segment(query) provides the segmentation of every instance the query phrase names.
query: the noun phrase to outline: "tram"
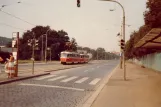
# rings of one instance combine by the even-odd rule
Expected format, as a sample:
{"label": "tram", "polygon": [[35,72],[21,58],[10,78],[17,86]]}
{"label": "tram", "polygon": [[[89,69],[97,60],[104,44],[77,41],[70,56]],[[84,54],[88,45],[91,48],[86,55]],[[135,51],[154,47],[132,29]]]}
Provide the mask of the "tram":
{"label": "tram", "polygon": [[61,64],[69,64],[82,63],[88,63],[89,61],[89,55],[85,54],[81,54],[74,52],[62,51],[64,52],[61,52],[60,60]]}

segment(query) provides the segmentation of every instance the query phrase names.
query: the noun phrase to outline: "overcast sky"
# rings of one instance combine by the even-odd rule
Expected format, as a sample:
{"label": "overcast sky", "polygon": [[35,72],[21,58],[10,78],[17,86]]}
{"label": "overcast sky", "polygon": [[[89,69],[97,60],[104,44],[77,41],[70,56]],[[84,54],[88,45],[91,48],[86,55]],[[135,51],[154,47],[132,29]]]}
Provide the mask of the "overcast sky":
{"label": "overcast sky", "polygon": [[[116,37],[121,28],[122,15],[122,11],[119,5],[111,2],[104,2],[96,0],[81,0],[81,8],[77,8],[76,3],[77,0],[21,0],[22,3],[18,4],[18,0],[0,0],[0,5],[9,5],[5,7],[4,6],[3,11],[5,11],[21,18],[35,25],[45,25],[43,26],[49,25],[52,29],[59,30],[63,29],[63,30],[67,31],[70,38],[75,38],[80,46],[87,46],[95,49],[98,47],[102,47],[106,49],[106,51],[119,51],[118,41],[118,37]],[[126,26],[126,39],[129,39],[129,36],[132,31],[137,30],[140,26],[144,24],[143,13],[146,9],[146,4],[145,6],[147,0],[117,0],[125,7],[126,17],[126,24],[131,25],[130,27]],[[34,27],[33,25],[23,22],[4,13],[0,12],[0,36],[7,37],[12,37],[12,32],[19,31],[22,36],[23,30],[18,29],[3,25],[3,24],[7,24],[21,29],[28,30]],[[114,9],[114,11],[110,11],[110,9]]]}

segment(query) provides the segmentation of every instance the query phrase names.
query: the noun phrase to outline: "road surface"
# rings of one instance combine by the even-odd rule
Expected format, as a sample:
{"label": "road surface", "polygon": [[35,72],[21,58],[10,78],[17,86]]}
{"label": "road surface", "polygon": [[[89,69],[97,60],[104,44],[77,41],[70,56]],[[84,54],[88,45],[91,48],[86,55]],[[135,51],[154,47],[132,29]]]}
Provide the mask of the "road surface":
{"label": "road surface", "polygon": [[0,107],[77,107],[83,103],[89,95],[95,91],[105,76],[106,76],[117,66],[118,62],[119,61],[106,61],[108,62],[103,62],[91,64],[76,68],[58,71],[56,72],[52,72],[51,75],[43,76],[26,80],[21,81],[3,85],[0,85]]}

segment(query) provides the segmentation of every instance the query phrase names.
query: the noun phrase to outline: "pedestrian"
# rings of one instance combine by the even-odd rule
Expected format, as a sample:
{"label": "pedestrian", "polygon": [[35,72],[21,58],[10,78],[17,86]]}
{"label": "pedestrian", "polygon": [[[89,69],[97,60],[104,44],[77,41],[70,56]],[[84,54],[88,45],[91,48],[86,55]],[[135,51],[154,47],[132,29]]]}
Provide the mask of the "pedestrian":
{"label": "pedestrian", "polygon": [[10,73],[8,69],[9,59],[7,59],[7,61],[5,63],[5,68],[4,66],[5,72],[6,73],[8,74],[8,78],[10,78]]}
{"label": "pedestrian", "polygon": [[0,57],[0,74],[2,71],[1,62],[4,60],[2,59],[4,58]]}
{"label": "pedestrian", "polygon": [[14,58],[11,52],[10,57],[8,64],[8,69],[10,78],[13,78],[15,71],[14,62]]}

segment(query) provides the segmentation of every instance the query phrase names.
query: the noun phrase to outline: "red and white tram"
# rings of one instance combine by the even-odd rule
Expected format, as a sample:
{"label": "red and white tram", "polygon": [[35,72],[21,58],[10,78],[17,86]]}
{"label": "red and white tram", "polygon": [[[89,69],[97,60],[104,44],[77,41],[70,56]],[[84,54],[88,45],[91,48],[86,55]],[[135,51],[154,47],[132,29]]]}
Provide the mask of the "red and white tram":
{"label": "red and white tram", "polygon": [[71,64],[78,63],[85,63],[89,62],[89,55],[76,53],[77,52],[71,52],[63,51],[62,53],[61,51],[60,62],[63,64],[70,64],[73,63]]}

